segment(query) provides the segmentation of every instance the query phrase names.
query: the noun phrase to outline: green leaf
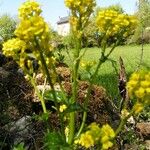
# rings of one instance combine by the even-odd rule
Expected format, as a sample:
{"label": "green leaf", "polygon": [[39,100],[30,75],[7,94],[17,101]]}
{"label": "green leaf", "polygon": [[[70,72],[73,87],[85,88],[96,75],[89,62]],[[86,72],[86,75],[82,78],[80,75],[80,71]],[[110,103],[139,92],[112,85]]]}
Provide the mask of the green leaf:
{"label": "green leaf", "polygon": [[50,133],[46,133],[44,139],[44,144],[47,150],[71,150],[70,146],[66,143],[65,139],[62,137],[60,133],[56,132],[48,132]]}
{"label": "green leaf", "polygon": [[50,112],[46,113],[42,113],[41,115],[36,115],[32,117],[36,120],[43,121],[47,121],[49,117],[49,114]]}
{"label": "green leaf", "polygon": [[[44,99],[50,101],[54,101],[52,91],[50,90],[48,90],[44,92]],[[61,91],[56,91],[55,94],[56,92],[57,101],[58,103],[63,102],[63,95]]]}
{"label": "green leaf", "polygon": [[24,143],[20,143],[20,144],[14,147],[13,150],[24,150]]}
{"label": "green leaf", "polygon": [[87,111],[84,107],[79,104],[80,103],[75,102],[75,103],[69,105],[65,111],[64,112],[64,113],[68,113],[78,111]]}

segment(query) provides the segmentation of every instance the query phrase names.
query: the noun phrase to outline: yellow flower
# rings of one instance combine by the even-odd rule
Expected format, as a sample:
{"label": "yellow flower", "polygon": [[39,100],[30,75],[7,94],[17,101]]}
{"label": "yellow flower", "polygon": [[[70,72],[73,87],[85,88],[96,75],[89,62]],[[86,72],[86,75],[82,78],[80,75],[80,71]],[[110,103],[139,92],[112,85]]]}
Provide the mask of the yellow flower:
{"label": "yellow flower", "polygon": [[68,107],[64,104],[60,106],[59,111],[62,112],[66,110],[67,108]]}
{"label": "yellow flower", "polygon": [[90,131],[92,136],[94,140],[94,141],[98,141],[100,137],[100,134],[101,130],[99,126],[99,125],[94,122],[95,123],[92,123],[88,126],[89,130]]}
{"label": "yellow flower", "polygon": [[89,129],[97,131],[100,129],[98,125],[99,124],[97,124],[94,122],[89,125]]}
{"label": "yellow flower", "polygon": [[112,141],[115,136],[115,133],[113,129],[107,124],[105,125],[103,125],[101,129],[101,137],[100,141],[102,145],[102,149],[107,149],[113,146],[113,142],[112,144],[111,139]]}
{"label": "yellow flower", "polygon": [[121,113],[121,117],[124,118],[126,118],[129,114],[128,110],[126,109],[122,109]]}
{"label": "yellow flower", "polygon": [[115,134],[113,129],[107,124],[105,125],[103,125],[101,131],[103,136],[104,135],[108,135],[108,137],[113,138],[115,137]]}
{"label": "yellow flower", "polygon": [[104,143],[108,141],[109,141],[109,137],[106,135],[105,135],[101,138],[101,142]]}
{"label": "yellow flower", "polygon": [[140,77],[139,73],[133,73],[130,78],[130,80],[138,81]]}
{"label": "yellow flower", "polygon": [[[66,126],[65,130],[66,142],[68,141],[69,132],[69,128],[67,127]],[[75,142],[74,141],[74,143],[75,143]]]}
{"label": "yellow flower", "polygon": [[86,71],[90,71],[90,70],[96,63],[96,61],[88,61],[84,62],[86,61],[81,61],[80,63],[81,67],[83,67]]}
{"label": "yellow flower", "polygon": [[129,92],[130,97],[135,97],[137,98],[136,102],[143,103],[145,105],[149,104],[148,103],[148,98],[150,95],[150,73],[146,71],[141,71],[139,72],[133,73],[130,78],[129,82],[127,84],[127,88]]}
{"label": "yellow flower", "polygon": [[20,6],[19,11],[19,18],[22,19],[26,19],[32,16],[36,16],[40,15],[42,11],[39,4],[37,2],[33,1],[27,1],[25,2]]}
{"label": "yellow flower", "polygon": [[150,82],[149,82],[145,80],[146,81],[141,81],[140,83],[143,88],[146,88],[150,86]]}
{"label": "yellow flower", "polygon": [[113,143],[111,141],[107,141],[103,143],[102,148],[104,150],[106,150],[113,146]]}
{"label": "yellow flower", "polygon": [[93,11],[93,10],[96,5],[96,4],[95,0],[65,0],[65,5],[71,10],[70,21],[71,29],[73,33],[77,38],[81,38],[82,34],[83,34],[82,31],[86,26],[90,16]]}
{"label": "yellow flower", "polygon": [[91,7],[95,6],[96,4],[95,0],[81,0],[83,1],[79,0],[65,0],[65,4],[68,8],[73,9],[78,9],[82,12],[84,13],[84,9],[83,11],[82,8]]}
{"label": "yellow flower", "polygon": [[150,82],[150,72],[145,75],[145,80]]}
{"label": "yellow flower", "polygon": [[[133,22],[133,19],[134,17],[129,16],[125,14],[120,14],[119,12],[109,9],[104,9],[106,10],[99,11],[99,12],[96,18],[96,23],[98,28],[101,33],[106,34],[107,37],[111,36],[115,36],[119,35],[119,37],[121,38],[120,36],[125,37],[126,37],[131,34],[134,30],[135,26],[135,22]],[[132,21],[131,22],[131,17],[132,19]]]}
{"label": "yellow flower", "polygon": [[67,126],[65,129],[65,134],[67,138],[69,134],[69,128]]}
{"label": "yellow flower", "polygon": [[24,58],[20,58],[19,65],[21,68],[24,68],[24,64],[25,60]]}
{"label": "yellow flower", "polygon": [[90,133],[90,132],[87,131],[86,133],[82,134],[81,135],[81,136],[78,142],[79,144],[86,148],[91,148],[89,147],[94,146],[94,142],[93,138]]}
{"label": "yellow flower", "polygon": [[133,106],[133,110],[135,113],[136,114],[140,113],[143,109],[144,108],[143,104],[139,103],[137,103]]}
{"label": "yellow flower", "polygon": [[88,128],[89,130],[82,134],[81,135],[79,139],[75,140],[74,144],[79,144],[84,147],[87,148],[91,148],[89,147],[94,146],[94,142],[96,145],[97,141],[99,144],[99,140],[102,145],[102,149],[107,149],[113,146],[112,140],[115,138],[115,133],[113,129],[107,124],[102,126],[102,128],[100,128],[98,124],[94,123],[92,123]]}
{"label": "yellow flower", "polygon": [[26,19],[22,20],[15,31],[15,35],[21,39],[27,41],[35,40],[33,39],[37,36],[39,36],[45,38],[47,37],[49,33],[49,29],[47,24],[45,23],[43,18],[39,16],[32,16],[34,17],[30,17],[30,19]]}
{"label": "yellow flower", "polygon": [[148,88],[145,89],[145,90],[147,94],[150,94],[150,87]]}
{"label": "yellow flower", "polygon": [[3,44],[3,51],[4,55],[9,56],[14,56],[14,57],[18,55],[20,54],[18,53],[24,52],[26,48],[26,43],[18,38],[14,38],[9,40]]}
{"label": "yellow flower", "polygon": [[145,89],[141,87],[139,89],[135,91],[135,95],[139,98],[143,98],[145,95]]}
{"label": "yellow flower", "polygon": [[134,80],[130,80],[127,84],[127,87],[132,87],[132,88],[136,87],[136,86],[138,82],[139,81]]}

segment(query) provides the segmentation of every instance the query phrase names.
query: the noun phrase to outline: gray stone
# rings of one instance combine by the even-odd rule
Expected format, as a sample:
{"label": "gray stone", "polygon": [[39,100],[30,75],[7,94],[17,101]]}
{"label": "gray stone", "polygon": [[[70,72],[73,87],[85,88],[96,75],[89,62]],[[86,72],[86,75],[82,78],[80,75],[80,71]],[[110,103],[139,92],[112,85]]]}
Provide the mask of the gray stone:
{"label": "gray stone", "polygon": [[150,150],[150,140],[146,140],[145,143],[146,149],[149,150]]}

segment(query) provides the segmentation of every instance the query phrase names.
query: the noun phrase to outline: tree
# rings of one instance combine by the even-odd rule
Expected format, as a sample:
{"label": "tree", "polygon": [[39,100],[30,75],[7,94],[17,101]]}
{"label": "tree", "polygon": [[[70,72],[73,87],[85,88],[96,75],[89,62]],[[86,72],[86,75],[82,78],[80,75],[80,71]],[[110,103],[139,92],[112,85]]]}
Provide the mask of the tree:
{"label": "tree", "polygon": [[138,18],[139,22],[134,35],[131,42],[140,43],[138,44],[143,43],[150,43],[150,31],[146,30],[149,28],[150,28],[150,0],[139,0],[138,5],[138,10],[136,14]]}
{"label": "tree", "polygon": [[0,47],[1,47],[3,42],[7,41],[7,40],[12,38],[13,36],[14,38],[14,32],[16,27],[17,21],[13,18],[6,14],[5,14],[1,16],[0,17]]}

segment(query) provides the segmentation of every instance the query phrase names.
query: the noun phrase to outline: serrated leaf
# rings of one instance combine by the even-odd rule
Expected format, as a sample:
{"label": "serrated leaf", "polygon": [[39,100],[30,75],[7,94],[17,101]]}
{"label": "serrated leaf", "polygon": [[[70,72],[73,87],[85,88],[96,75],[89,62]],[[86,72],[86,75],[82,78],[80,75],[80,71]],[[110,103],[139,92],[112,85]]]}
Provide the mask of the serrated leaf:
{"label": "serrated leaf", "polygon": [[[53,95],[51,90],[48,90],[44,92],[44,99],[48,100],[49,101],[54,101]],[[62,92],[60,91],[56,91],[55,94],[56,92],[57,101],[58,103],[63,102]]]}
{"label": "serrated leaf", "polygon": [[85,108],[78,103],[75,102],[75,103],[69,105],[65,111],[63,112],[66,113],[78,111],[87,111]]}
{"label": "serrated leaf", "polygon": [[45,146],[47,150],[71,150],[69,145],[65,142],[65,140],[61,135],[60,133],[56,132],[49,132],[51,133],[46,133],[45,136],[44,140]]}

